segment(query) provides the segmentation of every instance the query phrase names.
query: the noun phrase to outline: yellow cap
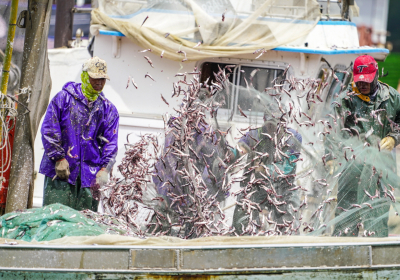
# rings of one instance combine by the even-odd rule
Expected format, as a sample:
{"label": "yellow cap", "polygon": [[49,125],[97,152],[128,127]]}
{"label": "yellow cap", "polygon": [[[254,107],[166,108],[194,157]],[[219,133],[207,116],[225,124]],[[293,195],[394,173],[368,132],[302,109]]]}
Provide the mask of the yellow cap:
{"label": "yellow cap", "polygon": [[105,61],[96,56],[89,59],[85,61],[82,67],[82,71],[86,71],[90,77],[95,79],[104,78],[110,80],[109,76],[107,74],[107,65]]}

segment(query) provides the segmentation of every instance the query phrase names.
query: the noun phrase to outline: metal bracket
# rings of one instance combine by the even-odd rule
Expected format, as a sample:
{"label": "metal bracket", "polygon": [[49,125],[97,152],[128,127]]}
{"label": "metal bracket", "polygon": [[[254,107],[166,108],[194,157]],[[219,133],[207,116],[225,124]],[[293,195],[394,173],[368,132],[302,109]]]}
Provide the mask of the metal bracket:
{"label": "metal bracket", "polygon": [[[24,10],[19,14],[16,24],[19,28],[26,28],[26,25],[28,12],[27,10]],[[24,20],[23,24],[21,24],[21,21]]]}
{"label": "metal bracket", "polygon": [[72,9],[72,13],[91,13],[93,9],[91,8],[81,8],[75,7],[73,8]]}
{"label": "metal bracket", "polygon": [[114,58],[119,58],[121,55],[121,37],[116,36],[112,36],[112,53]]}
{"label": "metal bracket", "polygon": [[305,53],[300,53],[300,72],[303,76],[305,74],[306,70],[306,57]]}

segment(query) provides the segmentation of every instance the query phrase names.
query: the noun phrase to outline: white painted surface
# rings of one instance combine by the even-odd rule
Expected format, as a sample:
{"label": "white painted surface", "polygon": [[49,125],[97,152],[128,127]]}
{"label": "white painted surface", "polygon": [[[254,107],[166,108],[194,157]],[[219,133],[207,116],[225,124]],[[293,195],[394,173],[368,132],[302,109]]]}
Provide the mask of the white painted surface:
{"label": "white painted surface", "polygon": [[[178,72],[191,72],[196,63],[182,63],[169,60],[158,56],[150,52],[140,53],[143,49],[129,41],[130,40],[122,36],[120,46],[120,57],[115,58],[113,54],[113,45],[112,36],[96,35],[94,55],[98,56],[106,60],[111,81],[106,84],[104,91],[106,92],[112,91],[112,96],[108,96],[116,106],[120,113],[124,113],[131,114],[131,112],[145,114],[154,114],[159,115],[167,111],[172,112],[172,107],[177,105],[178,101],[171,101],[169,108],[160,98],[161,92],[168,101],[172,91],[172,84],[180,79],[174,75]],[[128,89],[126,89],[128,78],[130,75],[138,86],[137,90],[130,82]],[[144,57],[145,56],[149,57],[153,63],[154,67],[153,69]],[[150,74],[155,81],[145,77],[146,73]]]}

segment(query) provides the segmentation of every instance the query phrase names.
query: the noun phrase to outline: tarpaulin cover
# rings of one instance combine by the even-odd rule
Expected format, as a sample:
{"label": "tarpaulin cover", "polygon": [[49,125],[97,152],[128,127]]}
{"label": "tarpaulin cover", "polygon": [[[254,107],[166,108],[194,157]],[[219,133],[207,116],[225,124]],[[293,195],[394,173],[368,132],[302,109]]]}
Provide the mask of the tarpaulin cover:
{"label": "tarpaulin cover", "polygon": [[294,0],[226,1],[197,0],[149,1],[116,1],[100,0],[98,9],[93,10],[91,32],[96,36],[99,29],[109,29],[119,31],[139,45],[146,49],[150,48],[154,52],[172,60],[184,61],[189,60],[194,61],[209,57],[232,56],[247,53],[252,53],[257,49],[268,50],[294,41],[308,34],[314,27],[320,19],[319,4],[314,0]]}

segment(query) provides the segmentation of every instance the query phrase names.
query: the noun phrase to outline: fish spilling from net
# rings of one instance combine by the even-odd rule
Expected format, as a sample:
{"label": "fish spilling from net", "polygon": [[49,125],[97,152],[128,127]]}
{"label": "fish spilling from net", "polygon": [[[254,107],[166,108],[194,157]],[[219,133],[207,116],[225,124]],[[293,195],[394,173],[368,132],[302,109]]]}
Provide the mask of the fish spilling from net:
{"label": "fish spilling from net", "polygon": [[[253,88],[259,71],[253,71],[246,77],[243,73],[244,85],[236,89],[229,80],[235,65],[226,65],[204,81],[200,82],[201,74],[196,68],[192,73],[178,73],[179,81],[174,83],[172,97],[181,97],[181,103],[174,116],[164,115],[164,145],[159,143],[159,136],[151,134],[141,135],[139,141],[133,144],[127,141],[125,155],[118,168],[123,178],[113,177],[107,185],[100,190],[104,210],[133,229],[128,232],[140,237],[169,235],[185,239],[212,236],[328,234],[336,236],[347,235],[371,236],[379,233],[374,230],[359,231],[359,224],[375,210],[396,203],[394,190],[385,186],[392,186],[397,176],[394,172],[375,167],[368,154],[372,153],[385,161],[386,154],[380,152],[371,133],[360,134],[355,127],[345,128],[344,119],[352,115],[356,124],[372,121],[359,114],[346,111],[333,97],[324,103],[323,98],[329,79],[341,82],[327,71],[318,79],[299,79],[289,75],[288,66],[280,77],[276,77],[268,88],[262,93]],[[239,92],[247,96],[247,102],[231,108],[230,101]],[[347,180],[358,190],[338,190],[334,187],[344,185],[342,180]],[[246,127],[241,127],[232,121],[238,116],[246,118]],[[381,111],[375,110],[370,119],[375,119]],[[261,112],[262,122],[258,123],[257,112]],[[354,94],[347,94],[347,98],[359,98]],[[168,100],[161,94],[162,101],[169,105]],[[219,116],[222,107],[225,115]],[[388,215],[386,210],[380,214]]]}

